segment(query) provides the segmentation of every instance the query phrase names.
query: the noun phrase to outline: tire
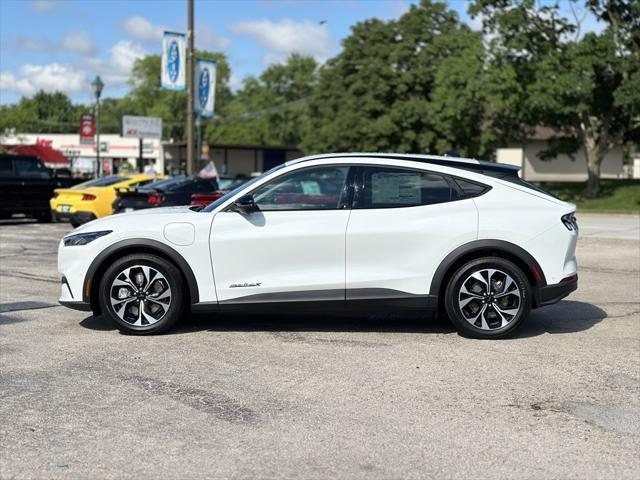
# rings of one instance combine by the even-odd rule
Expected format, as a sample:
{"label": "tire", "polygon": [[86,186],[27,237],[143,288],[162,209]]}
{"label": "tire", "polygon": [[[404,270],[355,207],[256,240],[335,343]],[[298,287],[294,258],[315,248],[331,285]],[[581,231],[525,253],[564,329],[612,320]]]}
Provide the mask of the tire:
{"label": "tire", "polygon": [[47,213],[42,213],[35,215],[35,217],[38,223],[51,223],[52,221],[52,216],[50,212],[45,212]]}
{"label": "tire", "polygon": [[69,222],[72,226],[74,228],[76,228],[83,224],[81,223],[83,222],[76,221],[78,220],[70,219]]}
{"label": "tire", "polygon": [[528,280],[520,268],[510,261],[497,257],[485,257],[467,262],[455,271],[447,286],[445,296],[445,306],[448,316],[461,335],[479,339],[491,339],[503,337],[514,333],[529,315],[532,304],[532,290]]}
{"label": "tire", "polygon": [[125,333],[138,335],[159,334],[173,326],[184,313],[187,293],[181,273],[175,265],[160,257],[150,254],[132,254],[117,260],[107,270],[103,276],[99,288],[99,300],[102,312],[114,321],[118,328]]}

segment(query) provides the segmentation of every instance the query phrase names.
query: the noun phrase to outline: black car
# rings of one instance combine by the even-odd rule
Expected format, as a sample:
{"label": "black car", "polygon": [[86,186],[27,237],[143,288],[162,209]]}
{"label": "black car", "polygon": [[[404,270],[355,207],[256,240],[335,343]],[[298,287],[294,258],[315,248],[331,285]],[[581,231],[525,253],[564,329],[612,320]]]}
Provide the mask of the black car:
{"label": "black car", "polygon": [[46,167],[37,157],[12,154],[0,154],[0,218],[9,218],[14,214],[25,214],[35,218],[41,222],[51,222],[51,216],[49,202],[54,189],[58,187],[57,181]]}
{"label": "black car", "polygon": [[194,176],[179,176],[155,182],[134,190],[128,190],[118,191],[116,200],[112,203],[113,213],[119,213],[142,209],[157,207],[189,205],[191,202],[191,195],[198,193],[210,193],[219,190],[217,179],[207,179]]}

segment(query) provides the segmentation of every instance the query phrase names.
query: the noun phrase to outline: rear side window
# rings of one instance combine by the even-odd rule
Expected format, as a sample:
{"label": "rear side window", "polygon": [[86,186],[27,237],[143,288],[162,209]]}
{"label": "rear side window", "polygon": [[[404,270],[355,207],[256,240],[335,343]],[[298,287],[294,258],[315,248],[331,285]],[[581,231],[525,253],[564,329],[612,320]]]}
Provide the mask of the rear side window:
{"label": "rear side window", "polygon": [[363,190],[357,194],[356,208],[390,208],[428,205],[447,202],[454,199],[455,193],[451,185],[443,175],[416,170],[385,167],[364,167],[363,172]]}
{"label": "rear side window", "polygon": [[480,195],[489,189],[489,187],[485,185],[470,181],[459,178],[454,178],[454,180],[459,187],[463,197],[466,198],[475,197]]}
{"label": "rear side window", "polygon": [[18,176],[22,177],[44,179],[51,179],[49,172],[43,164],[36,160],[28,158],[24,159],[16,158],[16,164]]}
{"label": "rear side window", "polygon": [[12,161],[11,159],[7,158],[0,158],[0,176],[13,176]]}

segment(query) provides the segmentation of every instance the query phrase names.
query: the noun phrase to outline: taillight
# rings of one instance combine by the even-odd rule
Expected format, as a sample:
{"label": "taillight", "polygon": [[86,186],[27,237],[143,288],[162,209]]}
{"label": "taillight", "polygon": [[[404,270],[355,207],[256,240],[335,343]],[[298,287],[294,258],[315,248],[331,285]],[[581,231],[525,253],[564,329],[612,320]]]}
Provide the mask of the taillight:
{"label": "taillight", "polygon": [[562,222],[568,230],[573,231],[578,231],[578,226],[577,221],[573,212],[570,213],[562,216],[561,219]]}
{"label": "taillight", "polygon": [[91,194],[83,194],[82,201],[92,201],[96,199],[96,196]]}
{"label": "taillight", "polygon": [[147,198],[147,202],[150,204],[157,204],[161,203],[162,199],[162,197],[161,195],[157,195],[153,194],[155,195],[149,195]]}

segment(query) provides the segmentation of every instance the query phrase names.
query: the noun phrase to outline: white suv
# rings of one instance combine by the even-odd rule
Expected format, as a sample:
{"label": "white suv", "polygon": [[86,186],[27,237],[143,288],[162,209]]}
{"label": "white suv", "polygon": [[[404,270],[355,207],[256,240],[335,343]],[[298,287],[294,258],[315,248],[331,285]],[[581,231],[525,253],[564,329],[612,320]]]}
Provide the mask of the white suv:
{"label": "white suv", "polygon": [[270,311],[360,308],[371,311],[411,309],[445,311],[461,334],[479,338],[496,338],[510,333],[523,323],[531,309],[558,301],[577,288],[575,206],[559,200],[518,178],[516,167],[472,160],[430,156],[389,154],[331,154],[291,160],[246,183],[202,210],[192,207],[161,208],[108,217],[85,224],[63,239],[59,248],[59,270],[62,282],[60,303],[71,308],[102,313],[113,319],[122,331],[139,334],[160,333],[174,324],[187,308],[197,312],[237,310]]}

